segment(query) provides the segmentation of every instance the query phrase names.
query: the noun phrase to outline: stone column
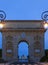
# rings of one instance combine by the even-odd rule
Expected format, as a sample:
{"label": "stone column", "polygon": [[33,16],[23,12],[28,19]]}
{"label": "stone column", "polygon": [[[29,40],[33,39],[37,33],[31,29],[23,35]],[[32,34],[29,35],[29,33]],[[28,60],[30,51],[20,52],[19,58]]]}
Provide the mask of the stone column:
{"label": "stone column", "polygon": [[14,52],[13,50],[14,55],[13,58],[16,62],[18,59],[18,43],[17,38],[18,40],[16,32],[14,32],[13,37],[13,44]]}

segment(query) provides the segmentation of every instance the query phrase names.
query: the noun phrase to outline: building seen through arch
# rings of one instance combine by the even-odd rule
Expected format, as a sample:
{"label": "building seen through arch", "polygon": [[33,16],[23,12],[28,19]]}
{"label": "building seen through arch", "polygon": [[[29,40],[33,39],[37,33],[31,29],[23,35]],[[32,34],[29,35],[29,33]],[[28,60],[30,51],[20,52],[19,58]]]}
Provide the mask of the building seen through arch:
{"label": "building seen through arch", "polygon": [[[26,59],[29,61],[40,61],[40,60],[44,55],[44,35],[46,31],[46,29],[44,29],[44,21],[40,20],[3,20],[5,21],[1,21],[0,23],[3,24],[3,28],[1,29],[0,30],[1,34],[2,32],[2,51],[3,49],[2,54],[2,58],[7,61],[16,60],[14,61],[25,60],[23,59],[27,60]],[[21,56],[20,54],[21,52]],[[26,56],[25,54],[26,52]]]}

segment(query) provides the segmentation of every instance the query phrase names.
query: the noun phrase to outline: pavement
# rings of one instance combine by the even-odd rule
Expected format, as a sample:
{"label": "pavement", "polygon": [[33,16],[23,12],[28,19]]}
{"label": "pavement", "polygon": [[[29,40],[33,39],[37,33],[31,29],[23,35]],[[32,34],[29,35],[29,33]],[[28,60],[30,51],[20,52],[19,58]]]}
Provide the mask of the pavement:
{"label": "pavement", "polygon": [[33,64],[29,63],[17,63],[19,64],[15,63],[13,64],[7,63],[1,63],[0,65],[48,65],[48,63],[39,63],[41,62]]}

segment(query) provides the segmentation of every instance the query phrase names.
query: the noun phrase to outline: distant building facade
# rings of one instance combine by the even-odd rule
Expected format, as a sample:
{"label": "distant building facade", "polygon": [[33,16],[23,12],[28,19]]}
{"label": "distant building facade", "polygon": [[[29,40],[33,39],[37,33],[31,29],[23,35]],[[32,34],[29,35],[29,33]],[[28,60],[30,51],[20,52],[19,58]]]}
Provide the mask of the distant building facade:
{"label": "distant building facade", "polygon": [[[40,61],[40,60],[44,55],[45,54],[44,51],[44,36],[46,29],[44,29],[44,25],[43,27],[44,21],[40,20],[7,20],[0,22],[4,25],[2,29],[1,28],[2,36],[2,57],[3,59],[8,61],[13,60],[19,60],[18,52],[18,48],[19,42],[24,41],[28,43],[28,47],[29,51],[28,50],[29,55],[28,53],[28,59],[31,60],[36,61]],[[26,57],[21,57],[24,58]]]}

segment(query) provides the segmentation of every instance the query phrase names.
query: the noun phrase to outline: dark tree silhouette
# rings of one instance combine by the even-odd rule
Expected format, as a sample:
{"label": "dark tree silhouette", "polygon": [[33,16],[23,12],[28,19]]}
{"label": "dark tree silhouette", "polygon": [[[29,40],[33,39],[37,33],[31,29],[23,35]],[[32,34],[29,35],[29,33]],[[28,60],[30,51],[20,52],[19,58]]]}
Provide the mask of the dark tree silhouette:
{"label": "dark tree silhouette", "polygon": [[40,61],[43,62],[48,62],[48,49],[46,49],[45,52],[45,56],[42,57]]}

